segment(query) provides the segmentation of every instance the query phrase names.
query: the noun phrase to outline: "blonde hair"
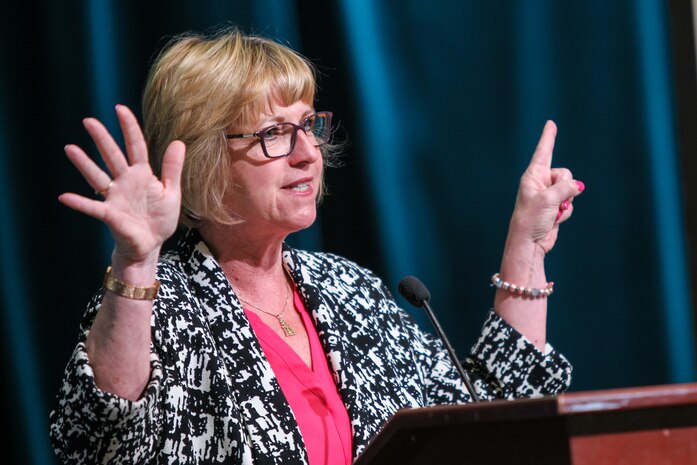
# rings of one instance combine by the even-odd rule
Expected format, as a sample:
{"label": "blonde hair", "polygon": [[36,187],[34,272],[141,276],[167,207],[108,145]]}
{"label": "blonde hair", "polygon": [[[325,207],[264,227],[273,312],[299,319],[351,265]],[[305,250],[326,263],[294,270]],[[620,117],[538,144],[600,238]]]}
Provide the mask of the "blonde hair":
{"label": "blonde hair", "polygon": [[240,127],[253,124],[272,101],[286,106],[300,100],[313,107],[316,88],[315,70],[309,61],[289,48],[262,37],[244,34],[233,26],[208,36],[187,33],[173,38],[157,58],[150,71],[143,97],[144,130],[149,149],[151,165],[159,177],[164,152],[171,141],[180,139],[187,147],[182,177],[182,204],[179,223],[195,228],[205,221],[212,221],[224,224],[234,224],[240,221],[222,202],[232,181],[228,175],[229,159],[225,134],[232,124]]}

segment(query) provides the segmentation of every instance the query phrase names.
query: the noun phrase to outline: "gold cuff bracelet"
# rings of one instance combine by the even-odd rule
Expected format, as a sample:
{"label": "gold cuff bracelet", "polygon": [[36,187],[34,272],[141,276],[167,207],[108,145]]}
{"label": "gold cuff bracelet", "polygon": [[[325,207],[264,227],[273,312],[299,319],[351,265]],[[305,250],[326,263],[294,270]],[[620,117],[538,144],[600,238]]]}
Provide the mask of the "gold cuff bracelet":
{"label": "gold cuff bracelet", "polygon": [[131,285],[119,280],[112,275],[112,268],[110,265],[106,271],[103,283],[103,287],[107,290],[117,295],[128,299],[141,300],[154,300],[160,288],[160,283],[157,279],[151,287],[140,287]]}

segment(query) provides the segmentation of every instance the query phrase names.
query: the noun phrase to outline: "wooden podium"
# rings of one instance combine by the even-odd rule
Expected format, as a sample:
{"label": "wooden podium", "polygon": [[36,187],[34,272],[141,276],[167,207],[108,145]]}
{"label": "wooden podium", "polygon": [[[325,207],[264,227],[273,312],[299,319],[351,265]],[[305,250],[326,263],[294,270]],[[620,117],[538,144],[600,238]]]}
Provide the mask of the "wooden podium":
{"label": "wooden podium", "polygon": [[398,411],[382,430],[353,465],[487,465],[504,464],[527,465],[697,465],[697,383],[571,393],[538,399],[502,400],[465,405],[444,406]]}

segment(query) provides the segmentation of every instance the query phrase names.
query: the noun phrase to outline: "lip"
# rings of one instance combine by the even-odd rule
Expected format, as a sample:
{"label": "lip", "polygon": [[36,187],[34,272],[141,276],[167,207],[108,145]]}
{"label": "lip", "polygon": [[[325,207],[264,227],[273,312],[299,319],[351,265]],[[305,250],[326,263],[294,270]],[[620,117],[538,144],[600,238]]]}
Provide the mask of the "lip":
{"label": "lip", "polygon": [[[302,195],[314,194],[313,177],[305,177],[293,181],[281,187],[284,190],[289,191],[295,194]],[[303,184],[307,184],[307,189],[303,190],[294,189]]]}
{"label": "lip", "polygon": [[305,177],[293,181],[283,186],[282,188],[287,189],[292,188],[298,185],[303,183],[307,183],[312,184],[313,178],[314,177]]}

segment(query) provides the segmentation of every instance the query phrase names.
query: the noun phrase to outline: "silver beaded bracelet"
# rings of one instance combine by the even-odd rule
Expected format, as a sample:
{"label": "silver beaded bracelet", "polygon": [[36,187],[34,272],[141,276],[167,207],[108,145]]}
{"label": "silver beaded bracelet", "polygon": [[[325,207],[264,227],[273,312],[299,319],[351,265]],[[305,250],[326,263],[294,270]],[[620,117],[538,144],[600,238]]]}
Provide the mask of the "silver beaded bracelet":
{"label": "silver beaded bracelet", "polygon": [[528,288],[507,282],[501,278],[499,273],[495,273],[491,278],[492,286],[508,291],[514,294],[535,298],[546,298],[553,293],[554,282],[548,282],[546,288],[542,289],[536,288]]}

